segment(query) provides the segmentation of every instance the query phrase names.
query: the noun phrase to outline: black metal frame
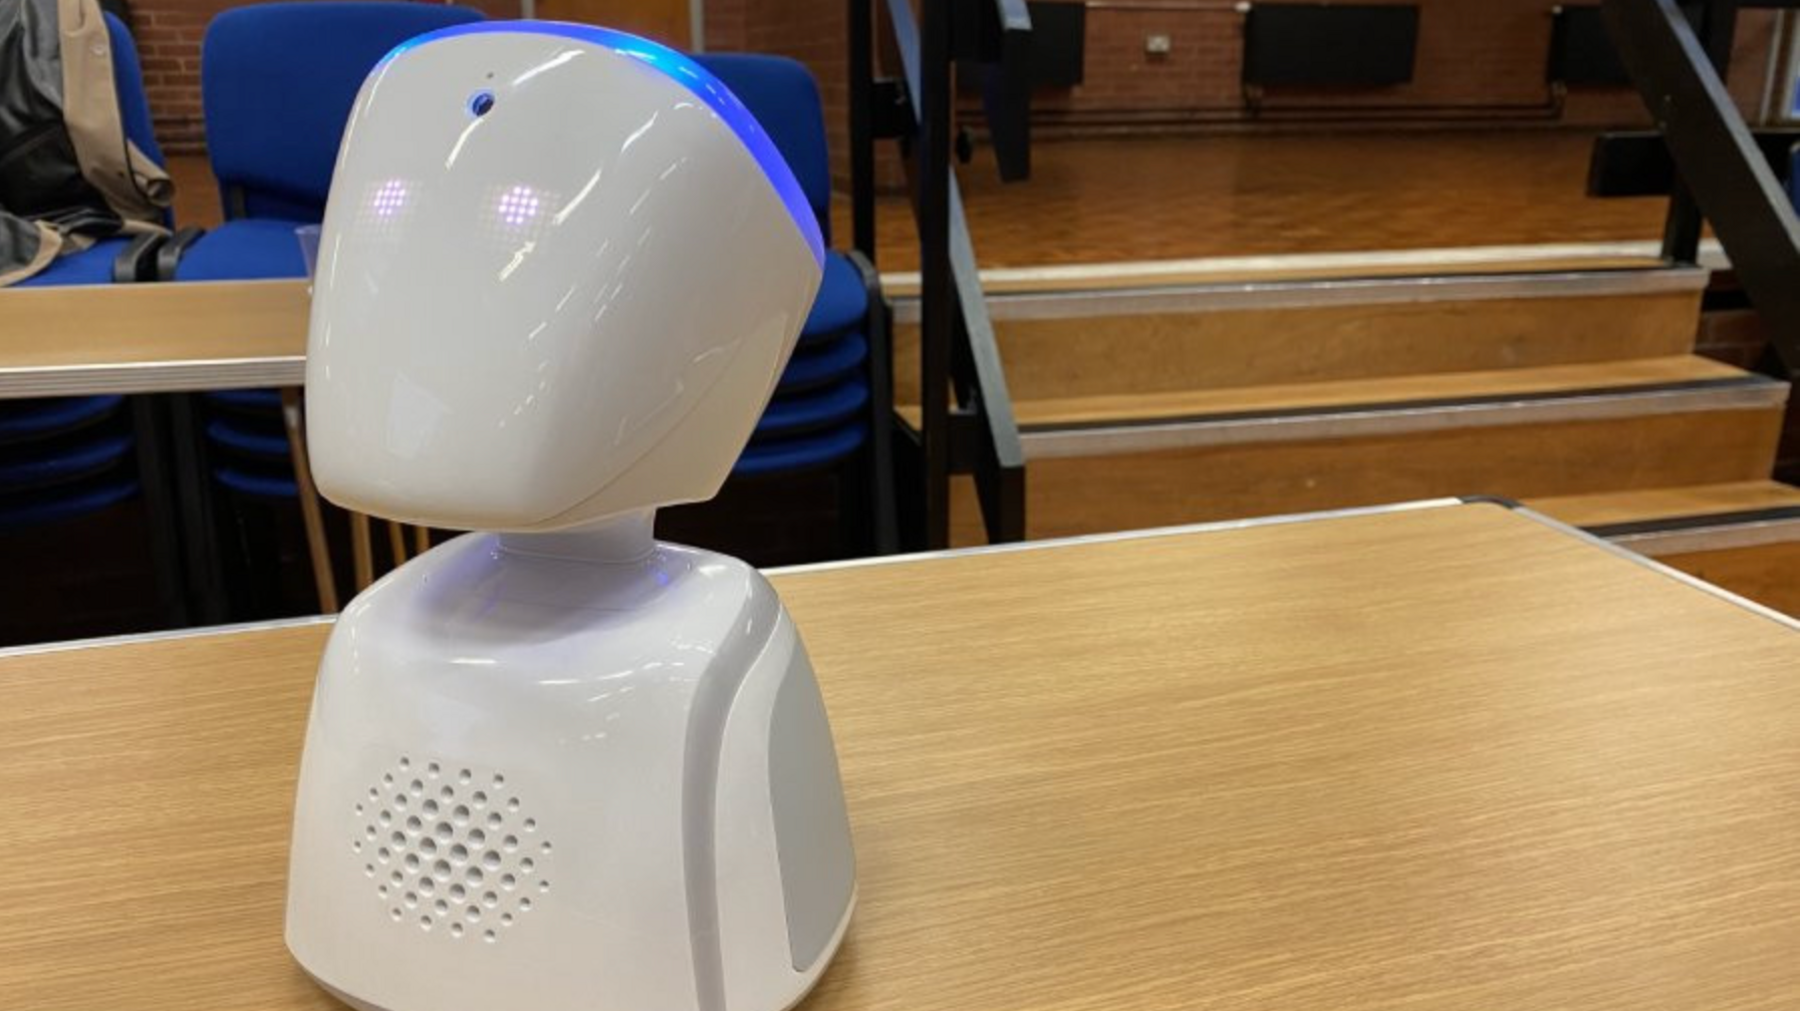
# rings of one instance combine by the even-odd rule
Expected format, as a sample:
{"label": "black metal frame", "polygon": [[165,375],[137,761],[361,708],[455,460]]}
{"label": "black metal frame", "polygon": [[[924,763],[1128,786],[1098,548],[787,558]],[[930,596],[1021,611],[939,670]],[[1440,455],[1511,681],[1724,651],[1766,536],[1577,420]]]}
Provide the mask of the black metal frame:
{"label": "black metal frame", "polygon": [[1743,8],[1800,8],[1800,0],[1603,0],[1603,13],[1623,64],[1645,100],[1673,160],[1675,172],[1662,254],[1673,263],[1695,264],[1704,222],[1710,221],[1745,291],[1768,325],[1773,369],[1800,379],[1800,222],[1757,140],[1736,108],[1723,80],[1729,68],[1738,11]]}
{"label": "black metal frame", "polygon": [[[1661,134],[1654,130],[1617,130],[1602,133],[1597,140],[1590,164],[1588,194],[1595,197],[1669,196],[1677,183],[1676,168]],[[1778,180],[1786,180],[1795,146],[1800,143],[1800,126],[1752,130],[1752,137]]]}
{"label": "black metal frame", "polygon": [[150,530],[150,548],[159,598],[167,628],[184,628],[192,624],[193,605],[188,586],[182,517],[169,479],[169,457],[172,450],[166,406],[162,397],[155,395],[137,395],[128,398],[136,440],[136,459],[140,488],[145,501],[145,513]]}
{"label": "black metal frame", "polygon": [[217,533],[211,474],[198,403],[200,393],[167,394],[166,403],[170,450],[168,462],[169,478],[175,490],[176,509],[182,524],[181,550],[183,576],[192,619],[200,625],[214,625],[230,621],[231,607],[224,576],[224,565]]}
{"label": "black metal frame", "polygon": [[979,79],[983,106],[1001,178],[1006,182],[1024,180],[1030,176],[1030,105],[1033,86],[1032,25],[1027,0],[992,0],[985,4],[950,4],[952,15],[958,19],[952,25],[952,56]]}
{"label": "black metal frame", "polygon": [[987,28],[956,22],[953,0],[922,0],[917,19],[908,0],[883,0],[888,15],[883,36],[903,75],[898,79],[879,79],[875,72],[873,0],[848,0],[853,237],[856,250],[875,263],[875,139],[898,139],[905,162],[921,245],[921,415],[919,428],[895,418],[905,472],[918,478],[901,501],[907,547],[935,549],[949,545],[950,475],[974,475],[989,541],[1015,541],[1024,537],[1024,457],[950,159],[954,139],[952,65],[961,28],[964,54],[1018,66],[1026,52],[1029,19],[1023,0],[987,0],[993,6],[980,12]]}
{"label": "black metal frame", "polygon": [[133,236],[115,257],[111,269],[111,282],[119,284],[153,280],[154,272],[154,259],[168,236],[159,232],[149,232]]}
{"label": "black metal frame", "polygon": [[848,255],[870,297],[864,324],[871,365],[868,371],[871,387],[869,408],[870,442],[867,451],[859,455],[864,458],[859,486],[863,504],[861,549],[885,555],[899,551],[899,527],[895,503],[892,407],[893,402],[892,309],[882,290],[879,274],[871,261],[859,251],[854,250]]}

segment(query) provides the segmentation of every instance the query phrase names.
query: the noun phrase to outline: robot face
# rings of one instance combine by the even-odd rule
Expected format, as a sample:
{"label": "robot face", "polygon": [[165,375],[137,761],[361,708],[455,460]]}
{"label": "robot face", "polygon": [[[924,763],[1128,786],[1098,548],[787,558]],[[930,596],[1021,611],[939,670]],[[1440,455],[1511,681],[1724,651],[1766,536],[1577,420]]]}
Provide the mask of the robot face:
{"label": "robot face", "polygon": [[624,512],[710,497],[729,473],[786,362],[818,286],[822,253],[818,227],[789,169],[741,104],[704,70],[670,50],[621,34],[578,26],[490,23],[426,35],[391,54],[363,86],[345,134],[323,228],[309,337],[309,438],[318,485],[332,500],[361,511],[442,527],[515,531],[564,529]]}

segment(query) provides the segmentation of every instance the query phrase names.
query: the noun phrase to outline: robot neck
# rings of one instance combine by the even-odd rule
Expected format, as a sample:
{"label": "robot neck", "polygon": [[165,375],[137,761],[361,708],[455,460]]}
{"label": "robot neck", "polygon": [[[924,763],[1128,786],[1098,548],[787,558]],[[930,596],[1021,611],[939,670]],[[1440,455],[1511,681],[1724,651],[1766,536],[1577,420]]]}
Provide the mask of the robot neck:
{"label": "robot neck", "polygon": [[575,529],[550,533],[509,533],[500,535],[500,545],[508,553],[601,563],[623,563],[637,561],[649,556],[654,549],[654,509],[615,516]]}

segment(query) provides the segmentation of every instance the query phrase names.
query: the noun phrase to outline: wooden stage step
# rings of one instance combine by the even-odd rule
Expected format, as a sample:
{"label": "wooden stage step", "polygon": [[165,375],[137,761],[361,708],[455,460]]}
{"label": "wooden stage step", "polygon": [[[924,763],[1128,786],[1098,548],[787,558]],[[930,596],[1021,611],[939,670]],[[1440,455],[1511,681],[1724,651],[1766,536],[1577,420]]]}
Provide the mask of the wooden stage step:
{"label": "wooden stage step", "polygon": [[[982,268],[979,272],[982,288],[990,296],[1037,292],[1060,292],[1258,282],[1348,280],[1516,274],[1541,274],[1665,268],[1659,239],[1626,241],[1423,248],[1206,257]],[[883,290],[896,299],[916,298],[921,286],[917,271],[882,270]],[[1704,239],[1700,248],[1699,262],[1710,269],[1725,269],[1730,265],[1717,239]]]}
{"label": "wooden stage step", "polygon": [[[1656,269],[1551,274],[1392,278],[1189,286],[1010,295],[991,298],[989,306],[1012,397],[1025,402],[1125,395],[1134,397],[1279,384],[1314,383],[1575,364],[1683,355],[1692,350],[1705,270]],[[917,302],[903,300],[896,304],[896,402],[918,402]]]}
{"label": "wooden stage step", "polygon": [[[989,302],[1026,460],[1027,537],[1043,538],[1460,496],[1492,496],[1519,501],[1778,608],[1800,613],[1800,492],[1769,481],[1789,392],[1787,384],[1692,355],[1706,271],[1659,268],[1524,275],[1394,277],[1006,294]],[[917,425],[916,306],[896,309],[896,398],[901,414]],[[952,542],[971,545],[984,539],[971,483],[960,480],[952,491]]]}
{"label": "wooden stage step", "polygon": [[[1198,392],[1161,411],[1126,404],[1119,417],[1104,417],[1093,405],[1016,403],[1027,460],[1027,532],[1033,539],[1455,495],[1487,495],[1528,499],[1765,481],[1782,422],[1787,384],[1694,357],[1682,356],[1581,366],[1557,366],[1433,377]],[[979,541],[978,511],[966,490],[952,512],[960,540]]]}
{"label": "wooden stage step", "polygon": [[1643,524],[1663,524],[1744,514],[1771,514],[1790,513],[1800,525],[1800,489],[1773,481],[1759,480],[1730,483],[1536,499],[1525,502],[1527,506],[1571,525],[1587,528],[1619,528]]}
{"label": "wooden stage step", "polygon": [[1271,415],[1283,412],[1325,412],[1379,405],[1402,405],[1413,411],[1421,404],[1456,403],[1467,405],[1498,399],[1511,402],[1554,395],[1567,397],[1586,392],[1605,394],[1621,388],[1699,388],[1722,381],[1732,383],[1744,377],[1740,370],[1703,358],[1684,354],[1654,358],[1470,372],[1455,372],[1314,383],[1293,383],[1231,388],[1027,400],[1015,399],[1015,418],[1024,431],[1044,431],[1075,426],[1134,424],[1235,415]]}

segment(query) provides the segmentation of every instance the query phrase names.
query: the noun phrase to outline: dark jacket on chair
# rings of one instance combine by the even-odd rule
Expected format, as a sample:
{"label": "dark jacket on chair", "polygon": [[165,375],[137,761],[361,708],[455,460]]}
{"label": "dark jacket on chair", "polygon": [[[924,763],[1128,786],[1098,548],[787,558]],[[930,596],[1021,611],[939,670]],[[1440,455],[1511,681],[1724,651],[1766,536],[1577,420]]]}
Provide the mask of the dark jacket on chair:
{"label": "dark jacket on chair", "polygon": [[173,187],[165,171],[128,138],[121,118],[110,35],[97,0],[8,0],[0,5],[0,287],[36,274],[59,255],[84,249],[98,238],[162,230]]}

